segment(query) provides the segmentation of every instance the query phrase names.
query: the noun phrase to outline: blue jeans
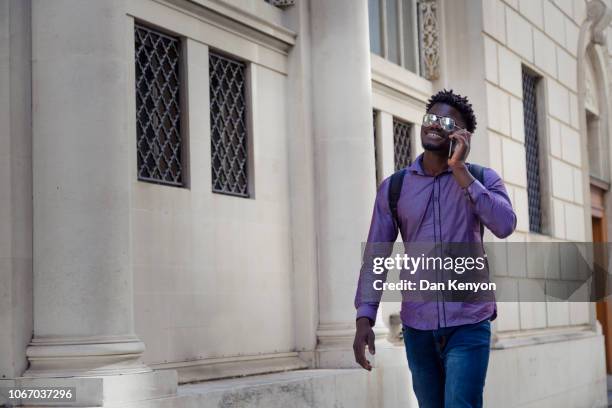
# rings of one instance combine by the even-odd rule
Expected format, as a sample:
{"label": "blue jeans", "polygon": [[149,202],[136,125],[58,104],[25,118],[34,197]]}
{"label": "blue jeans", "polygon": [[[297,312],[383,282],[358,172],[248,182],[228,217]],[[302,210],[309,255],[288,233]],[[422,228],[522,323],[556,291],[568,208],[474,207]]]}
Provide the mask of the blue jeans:
{"label": "blue jeans", "polygon": [[407,357],[412,376],[413,388],[418,400],[419,408],[479,408],[483,406],[483,393],[490,349],[490,323],[488,319],[478,323],[430,330],[420,330],[404,326],[403,333]]}

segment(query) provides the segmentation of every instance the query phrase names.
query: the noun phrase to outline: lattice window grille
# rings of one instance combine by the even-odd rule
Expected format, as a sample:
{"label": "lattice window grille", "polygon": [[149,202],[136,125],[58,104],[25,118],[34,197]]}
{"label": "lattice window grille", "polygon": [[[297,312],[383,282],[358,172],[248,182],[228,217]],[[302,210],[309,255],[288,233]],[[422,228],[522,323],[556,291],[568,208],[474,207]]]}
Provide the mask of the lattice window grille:
{"label": "lattice window grille", "polygon": [[523,106],[526,156],[529,224],[530,231],[540,233],[542,232],[542,222],[541,199],[540,180],[539,145],[538,132],[537,99],[537,84],[538,78],[523,69],[522,75],[523,93]]}
{"label": "lattice window grille", "polygon": [[209,56],[210,101],[212,187],[213,192],[249,197],[248,184],[248,146],[246,88],[246,65],[242,62],[211,52]]}
{"label": "lattice window grille", "polygon": [[182,143],[180,129],[180,78],[179,71],[180,57],[180,40],[144,26],[136,24],[134,29],[135,37],[136,130],[137,134],[137,168],[139,180],[171,185],[183,186],[181,156]]}
{"label": "lattice window grille", "polygon": [[398,119],[394,117],[393,123],[394,145],[394,154],[395,170],[397,171],[411,165],[411,142],[410,138],[411,124]]}

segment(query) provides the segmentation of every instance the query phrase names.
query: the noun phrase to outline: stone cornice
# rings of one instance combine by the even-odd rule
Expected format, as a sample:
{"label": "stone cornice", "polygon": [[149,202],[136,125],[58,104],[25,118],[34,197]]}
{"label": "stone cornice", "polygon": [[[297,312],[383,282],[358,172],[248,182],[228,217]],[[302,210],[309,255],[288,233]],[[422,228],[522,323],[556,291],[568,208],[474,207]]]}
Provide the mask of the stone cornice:
{"label": "stone cornice", "polygon": [[227,30],[258,41],[283,52],[287,52],[296,42],[297,34],[280,24],[282,11],[270,7],[264,3],[263,5],[269,8],[270,15],[265,18],[221,0],[153,0],[159,3],[168,5],[181,10],[209,23]]}

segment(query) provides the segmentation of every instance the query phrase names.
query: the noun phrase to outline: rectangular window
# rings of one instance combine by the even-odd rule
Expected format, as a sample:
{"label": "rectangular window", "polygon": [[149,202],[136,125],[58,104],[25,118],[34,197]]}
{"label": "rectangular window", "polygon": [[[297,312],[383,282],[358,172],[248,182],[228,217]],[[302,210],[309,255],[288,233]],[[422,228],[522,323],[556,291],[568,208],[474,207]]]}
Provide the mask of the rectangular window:
{"label": "rectangular window", "polygon": [[417,22],[416,1],[402,1],[402,44],[403,48],[402,61],[401,65],[405,67],[407,70],[418,73],[419,55],[418,26]]}
{"label": "rectangular window", "polygon": [[370,42],[370,51],[375,54],[382,55],[382,46],[381,23],[381,0],[369,0],[368,5],[369,26]]}
{"label": "rectangular window", "polygon": [[212,187],[213,192],[234,195],[244,197],[249,197],[248,182],[248,164],[246,82],[246,65],[242,62],[210,51],[209,58],[210,103]]}
{"label": "rectangular window", "polygon": [[178,186],[183,186],[183,176],[181,158],[182,145],[180,127],[180,82],[179,67],[181,56],[179,39],[138,24],[135,27],[135,60],[136,104],[137,158],[138,180]]}
{"label": "rectangular window", "polygon": [[609,181],[608,170],[608,161],[606,154],[608,151],[606,140],[602,135],[600,119],[598,115],[587,109],[585,110],[586,116],[587,140],[590,176],[599,180],[607,182]]}
{"label": "rectangular window", "polygon": [[370,48],[371,52],[380,56],[413,72],[418,73],[418,54],[419,50],[418,43],[417,5],[415,0],[369,0],[368,8],[369,16]]}
{"label": "rectangular window", "polygon": [[538,123],[537,85],[540,78],[532,74],[523,68],[522,75],[523,97],[523,108],[525,140],[527,175],[528,208],[529,216],[529,225],[530,231],[540,233],[542,232],[541,182],[540,175],[540,151],[539,146]]}
{"label": "rectangular window", "polygon": [[385,0],[386,17],[385,22],[385,27],[387,43],[386,52],[387,50],[386,58],[392,62],[399,65],[400,63],[400,48],[399,44],[401,19],[398,10],[399,7],[398,0]]}
{"label": "rectangular window", "polygon": [[405,168],[411,164],[411,139],[410,141],[411,124],[394,117],[393,122],[394,148],[394,153],[395,171]]}

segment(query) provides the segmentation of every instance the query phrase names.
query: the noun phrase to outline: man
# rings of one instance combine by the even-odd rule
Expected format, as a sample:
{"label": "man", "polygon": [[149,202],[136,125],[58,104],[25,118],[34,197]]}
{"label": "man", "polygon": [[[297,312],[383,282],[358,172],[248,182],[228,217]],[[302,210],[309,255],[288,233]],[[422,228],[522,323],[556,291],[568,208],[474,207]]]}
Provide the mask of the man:
{"label": "man", "polygon": [[[470,173],[466,161],[470,148],[471,136],[476,126],[476,118],[467,98],[444,89],[432,96],[428,102],[420,137],[424,151],[405,171],[396,210],[397,224],[389,204],[390,177],[383,181],[378,189],[367,243],[394,242],[400,230],[404,242],[468,243],[481,242],[480,222],[500,238],[508,237],[516,228],[516,217],[502,180],[493,169],[483,168],[481,182]],[[496,318],[496,306],[494,301],[470,303],[445,301],[442,296],[441,300],[402,303],[401,315],[406,353],[412,376],[414,390],[421,408],[442,408],[481,407],[490,347],[490,321]],[[370,273],[361,273],[355,303],[357,309],[356,332],[354,343],[355,360],[365,369],[371,370],[370,362],[365,357],[366,344],[371,354],[375,352],[373,326],[375,322],[379,299],[364,299],[363,289],[371,286],[376,277]]]}

